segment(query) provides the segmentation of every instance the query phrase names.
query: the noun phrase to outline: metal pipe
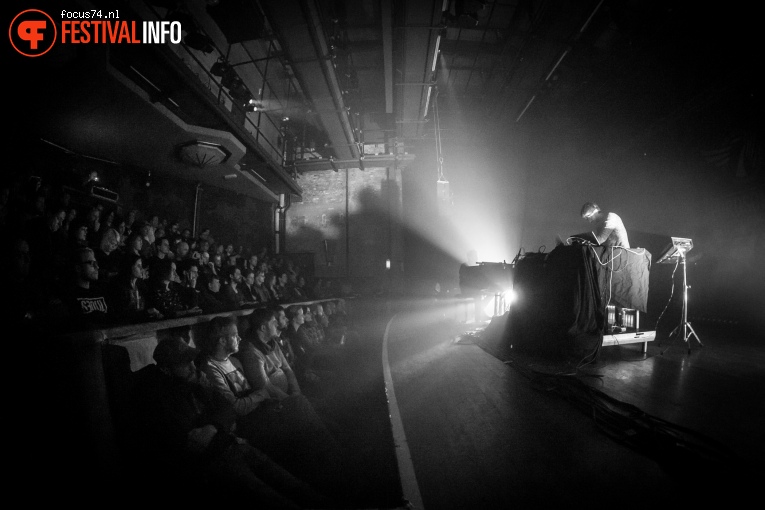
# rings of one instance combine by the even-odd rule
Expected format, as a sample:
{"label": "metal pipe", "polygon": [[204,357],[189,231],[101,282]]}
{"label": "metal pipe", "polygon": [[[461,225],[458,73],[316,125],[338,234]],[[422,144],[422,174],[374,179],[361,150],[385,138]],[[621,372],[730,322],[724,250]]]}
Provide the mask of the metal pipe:
{"label": "metal pipe", "polygon": [[193,215],[192,233],[193,237],[197,237],[198,231],[198,223],[199,205],[201,194],[202,188],[201,183],[197,182],[195,190],[195,195]]}

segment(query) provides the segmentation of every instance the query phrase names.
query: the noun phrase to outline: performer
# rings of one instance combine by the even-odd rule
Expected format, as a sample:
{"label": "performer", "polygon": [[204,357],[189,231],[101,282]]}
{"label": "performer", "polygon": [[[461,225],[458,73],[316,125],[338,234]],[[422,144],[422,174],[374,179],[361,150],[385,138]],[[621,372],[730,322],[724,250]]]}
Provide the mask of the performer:
{"label": "performer", "polygon": [[593,224],[593,229],[591,235],[587,234],[582,235],[586,238],[593,237],[598,245],[607,246],[614,246],[630,248],[627,232],[621,219],[616,213],[611,212],[603,213],[598,205],[591,202],[587,202],[582,206],[581,213],[581,217]]}

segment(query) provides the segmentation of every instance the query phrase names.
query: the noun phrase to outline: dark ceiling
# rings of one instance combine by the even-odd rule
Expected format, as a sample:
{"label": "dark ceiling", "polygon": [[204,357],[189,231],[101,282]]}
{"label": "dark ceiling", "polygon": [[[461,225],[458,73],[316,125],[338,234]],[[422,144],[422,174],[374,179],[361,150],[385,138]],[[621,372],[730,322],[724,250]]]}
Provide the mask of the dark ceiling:
{"label": "dark ceiling", "polygon": [[[753,112],[761,112],[761,57],[756,52],[753,8],[717,4],[713,10],[696,2],[645,0],[280,0],[127,0],[76,2],[72,5],[124,8],[122,18],[163,19],[181,13],[187,33],[192,26],[207,37],[215,51],[189,49],[188,32],[183,46],[204,72],[194,71],[166,47],[138,48],[66,48],[42,62],[19,62],[20,75],[47,72],[42,88],[55,83],[54,101],[30,106],[24,118],[31,131],[56,139],[73,150],[142,165],[160,162],[165,170],[204,181],[204,172],[178,166],[176,147],[196,129],[233,134],[246,148],[236,170],[260,187],[260,198],[273,199],[273,193],[301,194],[295,175],[313,168],[363,167],[366,144],[384,144],[378,167],[440,136],[446,151],[468,146],[494,146],[517,134],[551,141],[574,134],[588,150],[631,150],[662,139],[690,145],[713,124],[728,125],[750,122]],[[261,132],[243,130],[241,118],[209,98],[213,78],[207,71],[218,54],[233,64],[252,98],[270,100],[278,106],[257,116]],[[15,79],[19,101],[32,102],[42,87]],[[96,114],[100,136],[89,133],[73,121],[86,118]],[[95,72],[101,60],[108,61],[105,72]],[[213,177],[218,180],[233,169],[225,168]],[[76,51],[78,67],[67,64]],[[158,120],[138,121],[139,114]],[[170,127],[167,112],[177,121]],[[112,129],[119,137],[104,137]]]}

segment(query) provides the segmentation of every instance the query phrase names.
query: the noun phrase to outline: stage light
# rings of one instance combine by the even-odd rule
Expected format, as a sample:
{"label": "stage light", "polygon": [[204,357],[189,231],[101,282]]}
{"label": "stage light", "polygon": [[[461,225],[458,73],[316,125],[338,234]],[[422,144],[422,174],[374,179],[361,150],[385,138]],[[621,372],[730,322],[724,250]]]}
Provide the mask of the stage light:
{"label": "stage light", "polygon": [[390,259],[386,259],[386,263],[385,264],[386,270],[389,270],[391,267],[391,263]]}
{"label": "stage light", "polygon": [[507,289],[502,295],[507,306],[509,306],[513,304],[517,299],[517,295],[515,291],[511,289]]}
{"label": "stage light", "polygon": [[231,69],[229,65],[225,60],[221,58],[212,65],[210,71],[214,76],[222,77]]}

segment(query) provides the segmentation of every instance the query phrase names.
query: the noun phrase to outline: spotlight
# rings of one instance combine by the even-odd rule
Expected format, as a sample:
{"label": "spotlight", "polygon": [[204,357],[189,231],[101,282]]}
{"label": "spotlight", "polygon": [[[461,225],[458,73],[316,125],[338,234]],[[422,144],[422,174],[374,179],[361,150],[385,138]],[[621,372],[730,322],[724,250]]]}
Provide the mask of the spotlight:
{"label": "spotlight", "polygon": [[213,64],[210,70],[212,74],[219,77],[223,77],[230,69],[229,64],[225,60],[221,58]]}
{"label": "spotlight", "polygon": [[251,98],[245,103],[244,107],[245,111],[253,112],[262,111],[263,109],[261,102],[255,99]]}

